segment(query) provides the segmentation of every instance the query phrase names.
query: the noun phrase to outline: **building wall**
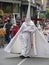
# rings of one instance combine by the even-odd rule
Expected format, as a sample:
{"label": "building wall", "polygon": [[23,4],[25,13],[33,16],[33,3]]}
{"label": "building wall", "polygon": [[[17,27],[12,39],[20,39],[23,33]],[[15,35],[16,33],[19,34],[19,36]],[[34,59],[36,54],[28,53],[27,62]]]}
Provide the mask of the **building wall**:
{"label": "building wall", "polygon": [[36,2],[40,4],[41,4],[41,0],[35,0],[35,2]]}
{"label": "building wall", "polygon": [[47,6],[45,7],[49,8],[49,0],[47,0]]}
{"label": "building wall", "polygon": [[43,0],[43,10],[46,11],[47,1],[48,0]]}
{"label": "building wall", "polygon": [[1,15],[8,15],[8,16],[12,14],[13,13],[19,13],[19,4],[18,3],[14,3],[4,2],[0,2],[0,11],[4,11],[3,12],[3,14],[1,14],[2,12],[0,12],[0,16]]}
{"label": "building wall", "polygon": [[[21,16],[21,18],[22,16],[25,16],[27,11],[27,6],[28,6],[28,0],[0,0],[0,2],[2,2],[1,7],[0,9],[3,9],[3,2],[5,4],[5,3],[12,3],[12,5],[10,9],[11,9],[11,12],[8,11],[8,13],[20,13]],[[36,5],[34,7],[33,2],[31,6],[33,6],[33,9],[31,8],[31,16],[33,16],[33,15],[36,12],[35,10],[36,10]],[[36,0],[37,3],[41,2],[39,0]],[[6,10],[7,7],[6,6],[4,10]],[[21,6],[25,6],[25,7],[21,7]],[[5,12],[3,11],[4,13],[7,13],[7,12]],[[7,5],[6,5],[7,6]],[[9,9],[8,9],[9,10]]]}

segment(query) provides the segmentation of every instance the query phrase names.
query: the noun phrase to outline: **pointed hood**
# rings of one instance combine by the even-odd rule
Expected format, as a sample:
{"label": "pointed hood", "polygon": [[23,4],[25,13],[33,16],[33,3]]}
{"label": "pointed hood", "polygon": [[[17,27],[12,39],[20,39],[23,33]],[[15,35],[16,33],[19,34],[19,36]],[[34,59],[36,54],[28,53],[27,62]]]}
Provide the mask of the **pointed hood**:
{"label": "pointed hood", "polygon": [[17,26],[16,25],[16,20],[14,15],[13,20],[13,25]]}
{"label": "pointed hood", "polygon": [[25,22],[27,22],[27,23],[31,21],[30,10],[30,1],[29,3],[27,13],[26,17]]}

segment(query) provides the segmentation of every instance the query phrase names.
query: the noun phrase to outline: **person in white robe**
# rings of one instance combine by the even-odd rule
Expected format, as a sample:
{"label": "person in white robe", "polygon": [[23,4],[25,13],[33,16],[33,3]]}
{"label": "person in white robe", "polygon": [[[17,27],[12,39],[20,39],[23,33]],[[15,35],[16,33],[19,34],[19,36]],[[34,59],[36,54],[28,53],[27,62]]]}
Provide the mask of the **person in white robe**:
{"label": "person in white robe", "polygon": [[[8,44],[4,50],[9,53],[15,53],[21,55],[23,55],[25,57],[29,56],[32,57],[34,56],[39,57],[47,57],[48,56],[49,58],[49,45],[46,40],[44,36],[38,29],[31,20],[30,15],[30,1],[29,4],[26,18],[25,22],[23,23],[19,30],[16,34],[11,40],[9,44]],[[30,46],[33,45],[32,47]]]}
{"label": "person in white robe", "polygon": [[23,23],[20,36],[21,42],[21,55],[26,57],[30,55],[29,54],[31,48],[32,42],[31,37],[33,32],[34,34],[35,30],[35,27],[33,22],[31,20],[29,24],[25,22]]}

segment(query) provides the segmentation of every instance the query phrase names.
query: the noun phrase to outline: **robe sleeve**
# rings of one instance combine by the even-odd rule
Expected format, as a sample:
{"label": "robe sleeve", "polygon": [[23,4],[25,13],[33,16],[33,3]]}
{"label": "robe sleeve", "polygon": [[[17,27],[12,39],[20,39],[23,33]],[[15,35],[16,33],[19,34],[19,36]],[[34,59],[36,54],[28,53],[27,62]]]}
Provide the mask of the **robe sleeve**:
{"label": "robe sleeve", "polygon": [[33,32],[35,32],[36,29],[34,25],[31,25],[27,27],[24,31]]}
{"label": "robe sleeve", "polygon": [[36,29],[34,25],[32,26],[31,26],[29,31],[31,32],[35,32]]}

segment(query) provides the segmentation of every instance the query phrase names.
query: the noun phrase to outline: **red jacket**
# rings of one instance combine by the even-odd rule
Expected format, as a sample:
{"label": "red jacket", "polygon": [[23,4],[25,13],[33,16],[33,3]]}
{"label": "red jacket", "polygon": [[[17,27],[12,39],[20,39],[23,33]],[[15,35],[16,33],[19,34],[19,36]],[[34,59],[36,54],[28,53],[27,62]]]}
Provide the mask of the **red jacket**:
{"label": "red jacket", "polygon": [[11,28],[11,37],[15,36],[15,35],[18,31],[19,30],[18,26],[13,26],[13,28]]}

